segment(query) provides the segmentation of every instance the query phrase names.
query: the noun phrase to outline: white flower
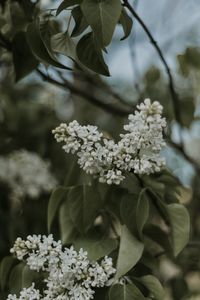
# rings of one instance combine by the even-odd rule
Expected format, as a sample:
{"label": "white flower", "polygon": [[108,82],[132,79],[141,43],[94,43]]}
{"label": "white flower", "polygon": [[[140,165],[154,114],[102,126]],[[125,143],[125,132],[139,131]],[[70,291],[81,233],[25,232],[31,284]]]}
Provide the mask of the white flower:
{"label": "white flower", "polygon": [[[87,252],[81,249],[77,252],[73,247],[62,249],[61,241],[55,242],[52,235],[46,236],[38,236],[34,235],[32,236],[28,236],[26,240],[19,238],[16,241],[11,251],[11,253],[15,254],[19,260],[25,260],[31,270],[40,271],[44,271],[47,275],[44,281],[46,286],[40,299],[35,297],[40,297],[39,292],[34,289],[34,283],[30,289],[22,289],[19,300],[26,299],[31,299],[35,300],[39,299],[48,300],[67,300],[65,299],[74,300],[87,300],[92,299],[95,292],[93,288],[98,288],[110,285],[113,281],[113,276],[116,271],[113,267],[112,259],[108,257],[103,258],[100,263],[96,262],[90,262],[87,255]],[[8,300],[18,300],[15,295],[9,295]],[[31,295],[31,289],[32,289],[33,298],[22,298],[23,295]]]}
{"label": "white flower", "polygon": [[19,297],[18,297],[15,295],[10,295],[12,294],[8,295],[8,296],[7,300],[38,300],[42,299],[40,294],[39,290],[35,289],[35,287],[34,283],[28,288],[24,288],[20,293]]}
{"label": "white flower", "polygon": [[118,143],[116,143],[112,140],[104,139],[102,134],[98,132],[97,127],[89,125],[87,126],[81,126],[76,120],[68,124],[62,124],[53,131],[56,141],[64,143],[63,148],[66,152],[76,153],[78,157],[78,163],[85,172],[99,178],[99,181],[109,184],[119,184],[125,178],[125,174],[127,171],[136,173],[137,174],[149,174],[160,171],[165,165],[165,160],[159,157],[159,153],[165,144],[163,137],[163,130],[166,126],[166,121],[161,115],[163,108],[158,102],[151,103],[150,99],[145,99],[144,102],[137,106],[138,110],[134,114],[128,115],[129,123],[123,127],[126,133],[120,135],[120,139]]}
{"label": "white flower", "polygon": [[14,200],[19,200],[27,196],[34,199],[38,197],[42,193],[47,192],[49,193],[56,186],[57,182],[56,180],[50,172],[50,167],[49,163],[45,161],[35,153],[29,152],[25,150],[20,150],[12,153],[6,157],[0,156],[0,181],[4,182],[10,187],[11,191],[11,198]]}

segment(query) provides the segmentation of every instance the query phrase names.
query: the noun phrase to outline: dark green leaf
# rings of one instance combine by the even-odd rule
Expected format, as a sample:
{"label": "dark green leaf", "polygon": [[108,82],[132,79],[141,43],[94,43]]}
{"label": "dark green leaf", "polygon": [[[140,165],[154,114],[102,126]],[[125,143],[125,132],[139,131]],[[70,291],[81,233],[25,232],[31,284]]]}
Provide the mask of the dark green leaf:
{"label": "dark green leaf", "polygon": [[30,269],[28,266],[24,266],[22,273],[22,288],[27,288],[31,286],[33,282],[36,283],[40,278],[41,280],[40,276],[41,277],[38,272],[31,270]]}
{"label": "dark green leaf", "polygon": [[68,33],[59,33],[57,34],[52,36],[51,40],[52,50],[58,53],[67,56],[72,59],[75,60],[76,60],[76,52],[75,45],[73,41],[69,36]]}
{"label": "dark green leaf", "polygon": [[8,257],[4,257],[1,262],[0,269],[0,278],[1,288],[3,291],[6,285],[8,280],[8,276],[13,266],[16,262],[15,258],[14,258],[11,256],[6,256]]}
{"label": "dark green leaf", "polygon": [[167,253],[171,254],[172,252],[172,251],[168,235],[159,227],[155,225],[151,224],[152,225],[147,225],[149,226],[145,228],[144,234],[146,235],[155,242],[163,248]]}
{"label": "dark green leaf", "polygon": [[126,39],[130,34],[132,29],[133,23],[132,19],[127,13],[125,9],[123,9],[120,17],[120,22],[122,26],[124,33],[124,37],[120,39],[122,40]]}
{"label": "dark green leaf", "polygon": [[135,194],[137,197],[141,191],[142,190],[141,185],[138,179],[134,174],[130,173],[128,173],[125,179],[126,180],[123,180],[121,184],[123,188],[127,189],[130,192],[128,193]]}
{"label": "dark green leaf", "polygon": [[136,285],[132,284],[123,285],[121,284],[116,284],[111,287],[109,294],[109,300],[145,300],[145,298],[143,294],[141,292]]}
{"label": "dark green leaf", "polygon": [[66,69],[71,69],[67,67],[66,67],[51,57],[48,51],[47,50],[45,45],[41,37],[41,35],[39,29],[39,24],[38,22],[34,22],[30,24],[29,25],[27,29],[27,35],[26,35],[28,43],[33,53],[36,57],[38,59],[42,62],[46,64],[52,65],[56,67]]}
{"label": "dark green leaf", "polygon": [[149,290],[150,294],[154,296],[155,300],[163,300],[164,298],[164,294],[165,294],[162,286],[157,278],[151,275],[147,275],[140,278],[139,281]]}
{"label": "dark green leaf", "polygon": [[24,267],[24,263],[19,263],[19,264],[15,266],[12,270],[10,274],[9,281],[9,289],[10,293],[14,294],[18,294],[20,291],[22,287],[22,274]]}
{"label": "dark green leaf", "polygon": [[16,80],[17,81],[21,79],[30,73],[35,69],[36,69],[38,65],[38,61],[32,53],[26,39],[26,36],[24,32],[19,32],[21,33],[16,34],[13,40],[12,46],[13,52],[13,61],[15,70]]}
{"label": "dark green leaf", "polygon": [[137,202],[136,215],[136,221],[138,232],[140,239],[144,238],[143,237],[143,229],[149,217],[149,198],[148,198],[146,193],[146,189],[143,189],[140,194]]}
{"label": "dark green leaf", "polygon": [[173,277],[170,281],[169,283],[172,291],[173,300],[180,300],[180,299],[184,300],[187,294],[189,297],[190,291],[189,293],[189,288],[185,278],[181,276],[179,277]]}
{"label": "dark green leaf", "polygon": [[117,24],[120,17],[121,12],[122,8],[121,1],[119,0],[105,0],[101,1],[87,0],[83,0],[83,3],[81,4],[81,8],[86,19],[88,23],[91,27],[94,33],[95,37],[96,38],[102,49],[103,48],[109,44],[112,38],[116,25]]}
{"label": "dark green leaf", "polygon": [[177,256],[186,245],[187,244],[189,240],[190,230],[190,219],[189,214],[187,210],[183,205],[177,204],[171,204],[167,206],[167,211],[169,216],[172,234],[172,243],[174,255]]}
{"label": "dark green leaf", "polygon": [[120,278],[122,276],[128,272],[128,271],[134,267],[141,257],[144,249],[144,245],[137,238],[133,236],[125,225],[121,227],[123,228],[122,229],[120,241],[120,245],[118,257],[117,262],[117,268],[116,279]]}
{"label": "dark green leaf", "polygon": [[89,26],[79,6],[75,7],[72,11],[72,15],[74,19],[75,23],[75,25],[72,32],[71,36],[75,37],[83,33],[88,26]]}
{"label": "dark green leaf", "polygon": [[75,227],[82,233],[86,233],[93,223],[99,212],[102,207],[102,204],[100,194],[99,194],[97,189],[94,185],[92,186],[88,186],[82,185],[84,186],[80,186],[74,187],[69,191],[68,198],[70,210],[70,217]]}
{"label": "dark green leaf", "polygon": [[94,260],[95,261],[102,257],[107,255],[111,253],[117,247],[118,243],[116,240],[108,238],[104,239],[100,239],[96,238],[97,239],[92,239],[85,237],[77,239],[74,243],[74,245],[77,250],[81,248],[82,248],[88,252],[88,256],[90,260]]}
{"label": "dark green leaf", "polygon": [[70,7],[81,3],[83,1],[81,0],[64,0],[59,6],[57,10],[56,15],[58,15],[64,10]]}
{"label": "dark green leaf", "polygon": [[78,235],[78,232],[75,226],[72,221],[71,216],[70,218],[69,203],[67,199],[61,206],[59,212],[59,221],[61,233],[61,239],[63,244],[66,244],[74,242]]}
{"label": "dark green leaf", "polygon": [[109,71],[107,66],[104,61],[103,56],[101,52],[95,48],[95,46],[92,33],[87,33],[89,34],[84,35],[78,43],[77,46],[76,50],[78,58],[83,65],[84,65],[95,72],[106,76],[109,76]]}
{"label": "dark green leaf", "polygon": [[136,217],[136,213],[138,196],[139,195],[127,194],[122,198],[120,208],[120,213],[122,220],[133,234],[137,235],[138,231],[137,233]]}
{"label": "dark green leaf", "polygon": [[64,199],[67,197],[68,189],[63,187],[59,187],[54,191],[53,192],[50,198],[48,205],[47,221],[48,225],[48,230],[50,233],[51,226],[54,219],[57,213],[59,207]]}

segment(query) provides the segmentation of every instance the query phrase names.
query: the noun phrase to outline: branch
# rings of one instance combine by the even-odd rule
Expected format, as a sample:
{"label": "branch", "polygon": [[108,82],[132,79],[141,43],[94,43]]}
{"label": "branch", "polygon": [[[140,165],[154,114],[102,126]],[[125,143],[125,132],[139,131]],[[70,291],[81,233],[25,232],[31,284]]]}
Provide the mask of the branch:
{"label": "branch", "polygon": [[198,174],[200,174],[200,167],[198,163],[190,156],[187,154],[182,144],[178,144],[174,142],[173,141],[168,139],[167,142],[170,146],[177,150],[188,162],[192,165]]}
{"label": "branch", "polygon": [[125,109],[121,107],[117,107],[116,105],[113,106],[112,104],[104,102],[102,100],[95,96],[91,94],[88,90],[78,87],[74,84],[67,80],[66,78],[64,82],[62,82],[58,81],[50,77],[41,71],[42,70],[37,69],[37,73],[46,81],[57,86],[62,88],[66,90],[67,89],[71,91],[74,94],[82,97],[89,102],[94,105],[108,112],[113,114],[113,113],[119,116],[124,117],[131,113],[133,109]]}
{"label": "branch", "polygon": [[162,52],[162,51],[158,45],[150,31],[146,25],[133,8],[128,1],[129,0],[122,0],[124,1],[124,5],[130,12],[139,23],[147,35],[151,43],[157,52],[159,57],[165,68],[166,72],[168,76],[169,82],[169,88],[173,104],[175,117],[178,123],[181,124],[181,116],[179,110],[179,99],[177,94],[175,90],[174,83],[171,71],[165,58]]}

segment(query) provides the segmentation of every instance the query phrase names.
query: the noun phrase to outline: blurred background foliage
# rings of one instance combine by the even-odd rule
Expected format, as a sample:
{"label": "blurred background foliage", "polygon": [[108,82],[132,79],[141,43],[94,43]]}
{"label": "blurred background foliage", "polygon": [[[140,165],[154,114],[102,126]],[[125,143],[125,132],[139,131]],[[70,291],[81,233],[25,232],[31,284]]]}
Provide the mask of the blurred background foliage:
{"label": "blurred background foliage", "polygon": [[[168,129],[166,133],[166,139],[170,141],[164,153],[167,159],[168,166],[184,185],[181,192],[180,201],[186,205],[190,211],[193,231],[192,236],[192,241],[179,256],[176,262],[162,255],[159,259],[160,268],[159,275],[166,288],[166,300],[195,299],[200,299],[200,166],[200,49],[196,44],[192,45],[191,41],[183,43],[185,49],[174,56],[172,65],[176,89],[179,96],[179,109],[182,122],[181,126],[175,121],[173,108],[168,87],[168,80],[162,69],[156,62],[156,57],[144,67],[133,53],[132,62],[120,58],[120,52],[117,48],[118,32],[117,32],[111,48],[110,61],[114,63],[119,72],[120,68],[129,70],[132,63],[134,76],[133,80],[126,74],[120,76],[114,73],[111,79],[96,78],[99,85],[98,89],[86,81],[79,81],[76,77],[72,78],[75,84],[83,86],[109,104],[120,105],[113,95],[107,93],[108,83],[125,101],[124,106],[133,109],[138,101],[142,101],[145,97],[160,101],[164,107],[164,114],[168,121]],[[60,147],[54,140],[51,130],[61,123],[76,119],[83,124],[94,124],[100,127],[107,135],[116,137],[119,133],[126,118],[116,115],[98,107],[85,99],[46,82],[35,72],[16,83],[16,75],[19,80],[27,73],[18,66],[24,62],[25,57],[18,56],[14,57],[0,45],[0,157],[5,158],[17,150],[25,150],[36,153],[43,159],[49,162],[51,171],[60,186],[71,180],[70,184],[81,182],[87,182],[87,178],[78,168],[74,168],[74,162],[71,156],[65,154]],[[25,237],[29,234],[47,233],[46,216],[47,206],[50,194],[42,192],[38,198],[33,200],[26,195],[14,204],[10,196],[10,188],[9,183],[2,180],[0,184],[0,259],[9,254],[9,250],[17,236]],[[4,27],[7,37],[12,38],[26,26],[27,19],[31,19],[35,8],[34,1],[12,1],[12,8],[9,15],[10,23],[5,15],[7,0],[0,0],[0,29]],[[127,49],[131,47],[141,47],[140,31],[137,30],[136,39],[129,38],[123,47]],[[44,11],[53,5],[57,7],[60,1],[42,1],[37,1]],[[173,143],[180,143],[179,134],[180,130],[184,143],[185,156]],[[46,72],[58,79],[58,74],[50,67]],[[145,10],[145,1],[141,1],[140,11]],[[137,78],[136,67],[141,69]],[[56,26],[64,26],[58,20]],[[37,63],[32,60],[30,64],[30,70],[33,64]],[[165,5],[160,4],[161,9],[165,10]],[[169,1],[171,6],[175,5],[174,1]],[[196,33],[194,29],[193,38],[194,42]],[[68,77],[64,71],[61,75]],[[169,37],[172,32],[167,32]],[[63,20],[67,20],[67,15]]]}

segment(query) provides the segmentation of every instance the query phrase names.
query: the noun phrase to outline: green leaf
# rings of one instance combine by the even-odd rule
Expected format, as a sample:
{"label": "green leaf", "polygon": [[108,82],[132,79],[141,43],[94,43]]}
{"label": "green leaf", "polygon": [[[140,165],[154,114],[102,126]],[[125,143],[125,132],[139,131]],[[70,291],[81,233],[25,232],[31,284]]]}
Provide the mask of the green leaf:
{"label": "green leaf", "polygon": [[163,300],[165,295],[164,290],[162,286],[157,278],[151,275],[146,275],[148,276],[144,276],[140,278],[139,277],[139,281],[149,290],[150,294],[154,296],[155,300]]}
{"label": "green leaf", "polygon": [[128,193],[124,195],[121,201],[120,210],[120,215],[122,220],[126,225],[131,232],[132,234],[136,235],[138,234],[136,220],[136,213],[137,205],[138,195],[128,194]]}
{"label": "green leaf", "polygon": [[137,202],[136,215],[136,221],[138,232],[140,239],[144,238],[143,237],[143,229],[149,217],[149,200],[146,194],[146,189],[143,189],[140,194]]}
{"label": "green leaf", "polygon": [[117,268],[116,279],[120,278],[122,276],[128,272],[128,271],[134,267],[141,257],[144,249],[144,244],[139,241],[138,239],[133,236],[125,225],[123,227],[122,225],[122,230],[121,234],[119,252],[117,262]]}
{"label": "green leaf", "polygon": [[108,238],[104,239],[97,239],[99,238],[93,239],[85,237],[83,237],[78,239],[74,242],[74,246],[77,250],[81,248],[82,248],[88,252],[88,256],[91,261],[95,261],[104,256],[108,255],[114,250],[115,250],[118,244],[118,243],[116,240]]}
{"label": "green leaf", "polygon": [[36,57],[40,61],[46,64],[52,65],[59,68],[72,70],[71,69],[63,65],[50,56],[49,52],[48,52],[44,43],[41,36],[39,29],[39,25],[38,21],[36,22],[34,22],[28,25],[27,29],[27,33],[26,35],[28,43],[32,51],[32,52]]}
{"label": "green leaf", "polygon": [[18,32],[20,33],[16,34],[14,38],[12,43],[13,55],[13,61],[15,70],[16,80],[17,81],[21,79],[30,73],[35,69],[36,69],[38,65],[38,61],[32,53],[26,39],[26,34],[23,32]]}
{"label": "green leaf", "polygon": [[70,218],[69,203],[70,202],[66,201],[61,205],[59,212],[59,220],[61,235],[61,239],[63,244],[73,243],[76,238],[77,238],[78,234],[78,232],[72,221],[71,216]]}
{"label": "green leaf", "polygon": [[93,223],[99,212],[102,207],[102,203],[100,195],[95,185],[89,186],[83,185],[81,186],[77,186],[70,189],[68,196],[70,217],[75,227],[82,233],[86,233]]}
{"label": "green leaf", "polygon": [[94,300],[101,300],[106,299],[106,300],[109,298],[107,297],[108,291],[108,287],[104,287],[103,289],[102,287],[97,289],[96,288],[94,296]]}
{"label": "green leaf", "polygon": [[172,254],[172,251],[168,235],[159,227],[155,225],[151,224],[146,227],[144,233],[146,235],[152,240],[159,245],[167,252],[170,254]]}
{"label": "green leaf", "polygon": [[77,7],[75,7],[72,11],[72,15],[74,19],[75,23],[75,25],[72,32],[71,36],[75,37],[83,33],[88,26],[89,26],[84,16],[83,15],[82,11],[78,5]]}
{"label": "green leaf", "polygon": [[126,177],[122,182],[121,184],[123,188],[125,188],[130,194],[134,194],[138,196],[141,191],[142,190],[141,185],[137,177],[132,173],[128,173]]}
{"label": "green leaf", "polygon": [[121,1],[119,0],[104,0],[100,1],[88,0],[83,0],[83,3],[81,4],[81,8],[86,19],[88,23],[91,27],[94,33],[95,37],[95,39],[99,41],[100,46],[102,49],[109,44],[112,39],[113,34],[117,23],[118,23],[120,16],[122,8]]}
{"label": "green leaf", "polygon": [[48,231],[50,232],[51,226],[54,219],[57,213],[59,207],[64,199],[67,197],[68,189],[63,187],[60,187],[53,191],[53,192],[51,195],[48,205],[47,220]]}
{"label": "green leaf", "polygon": [[[186,280],[183,276],[180,275],[179,277],[173,277],[169,282],[171,288],[171,292],[173,299],[174,300],[180,300],[180,299],[184,300],[188,296],[190,295],[190,291]],[[192,300],[191,297],[190,300]],[[199,298],[195,299],[198,300],[198,299]]]}
{"label": "green leaf", "polygon": [[121,15],[120,17],[120,21],[119,21],[122,26],[124,33],[123,39],[122,37],[121,40],[125,40],[130,34],[132,29],[133,23],[132,19],[127,13],[125,9],[122,9]]}
{"label": "green leaf", "polygon": [[81,38],[77,45],[76,50],[77,56],[81,63],[90,69],[95,72],[103,75],[108,76],[110,75],[109,72],[107,65],[105,64],[103,56],[101,51],[96,49],[94,42],[92,33],[88,33]]}
{"label": "green leaf", "polygon": [[9,274],[13,266],[16,262],[16,259],[11,256],[6,256],[8,257],[4,257],[1,262],[0,269],[0,277],[1,289],[4,290],[6,286],[8,279]]}
{"label": "green leaf", "polygon": [[195,97],[193,96],[184,96],[186,97],[182,97],[181,101],[180,110],[182,125],[189,128],[194,119],[195,107]]}
{"label": "green leaf", "polygon": [[70,7],[81,3],[83,1],[81,0],[64,0],[59,6],[56,13],[57,16],[64,10]]}
{"label": "green leaf", "polygon": [[167,211],[169,216],[172,234],[172,243],[174,255],[177,256],[186,245],[187,244],[189,240],[190,230],[190,219],[189,214],[187,210],[183,205],[177,204],[171,204],[167,206]]}
{"label": "green leaf", "polygon": [[121,285],[123,284],[116,284],[111,287],[109,294],[109,300],[145,300],[145,298],[144,296],[138,288],[133,284]]}
{"label": "green leaf", "polygon": [[26,288],[30,287],[33,282],[35,283],[41,279],[41,275],[38,272],[31,270],[30,269],[28,266],[24,266],[22,273],[22,288]]}
{"label": "green leaf", "polygon": [[75,45],[73,41],[65,31],[65,33],[61,32],[51,37],[51,44],[53,51],[54,51],[60,54],[67,56],[72,59],[75,60],[76,60],[76,52]]}
{"label": "green leaf", "polygon": [[24,262],[20,263],[13,268],[10,274],[9,281],[9,290],[11,294],[18,294],[20,291],[22,287],[22,274],[24,267]]}

